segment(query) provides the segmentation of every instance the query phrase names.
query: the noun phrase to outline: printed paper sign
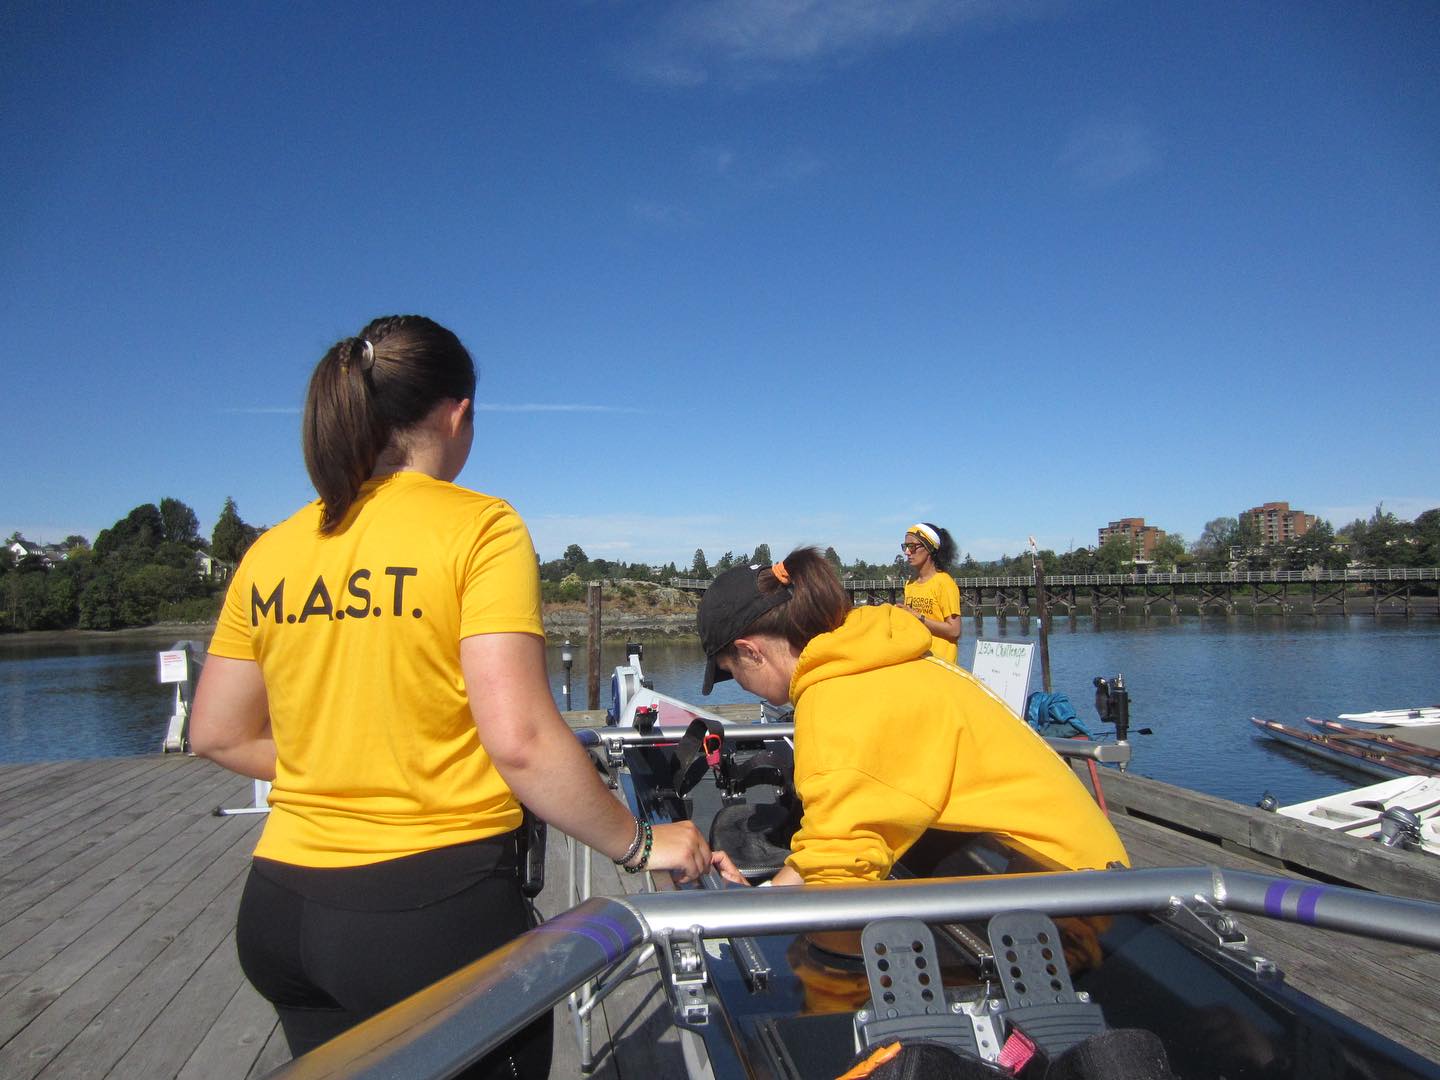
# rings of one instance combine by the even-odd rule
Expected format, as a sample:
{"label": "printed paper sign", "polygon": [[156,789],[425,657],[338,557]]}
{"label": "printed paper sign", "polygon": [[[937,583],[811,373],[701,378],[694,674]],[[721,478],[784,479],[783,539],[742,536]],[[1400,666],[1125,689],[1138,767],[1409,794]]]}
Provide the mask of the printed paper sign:
{"label": "printed paper sign", "polygon": [[188,662],[187,653],[183,650],[167,650],[159,652],[159,680],[162,684],[167,683],[179,683],[188,680]]}

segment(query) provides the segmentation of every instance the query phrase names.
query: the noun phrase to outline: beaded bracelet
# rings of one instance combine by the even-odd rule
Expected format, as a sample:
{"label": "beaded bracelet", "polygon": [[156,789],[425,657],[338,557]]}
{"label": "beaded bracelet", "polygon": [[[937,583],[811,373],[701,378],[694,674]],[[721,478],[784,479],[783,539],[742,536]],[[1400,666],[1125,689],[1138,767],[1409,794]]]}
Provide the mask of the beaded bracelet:
{"label": "beaded bracelet", "polygon": [[644,838],[644,833],[641,820],[637,817],[635,823],[635,833],[631,844],[621,856],[613,860],[616,865],[623,865],[635,857],[641,849]]}
{"label": "beaded bracelet", "polygon": [[639,860],[635,865],[628,865],[628,858],[622,868],[628,873],[640,873],[646,869],[652,851],[653,841],[653,828],[649,822],[641,822],[644,834],[643,847],[640,853]]}

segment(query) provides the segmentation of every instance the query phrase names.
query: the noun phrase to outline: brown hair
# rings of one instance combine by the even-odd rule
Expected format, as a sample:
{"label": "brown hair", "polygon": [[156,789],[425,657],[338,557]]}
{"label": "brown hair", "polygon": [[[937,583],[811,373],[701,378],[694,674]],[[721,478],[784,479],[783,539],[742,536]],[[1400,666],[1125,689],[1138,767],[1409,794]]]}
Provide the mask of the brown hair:
{"label": "brown hair", "polygon": [[452,332],[422,315],[380,317],[367,325],[358,336],[338,341],[317,364],[308,387],[302,425],[302,444],[307,470],[324,507],[320,530],[327,535],[336,531],[387,445],[425,418],[440,401],[472,399],[476,382],[475,366],[469,353]]}
{"label": "brown hair", "polygon": [[[765,635],[782,638],[797,650],[802,650],[813,637],[838,629],[852,609],[850,599],[833,567],[816,547],[803,547],[793,551],[784,558],[783,563],[790,579],[788,586],[779,581],[770,567],[763,568],[757,576],[756,587],[763,596],[788,587],[792,591],[792,599],[763,613],[738,636]],[[718,655],[734,656],[733,642]]]}

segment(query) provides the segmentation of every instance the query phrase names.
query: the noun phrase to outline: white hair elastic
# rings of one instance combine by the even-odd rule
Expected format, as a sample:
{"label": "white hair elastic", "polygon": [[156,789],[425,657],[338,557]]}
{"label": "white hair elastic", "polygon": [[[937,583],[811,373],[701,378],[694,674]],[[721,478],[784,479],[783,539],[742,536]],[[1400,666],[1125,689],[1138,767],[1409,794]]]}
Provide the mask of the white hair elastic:
{"label": "white hair elastic", "polygon": [[374,361],[374,351],[372,343],[367,339],[362,339],[362,352],[361,367],[363,371],[368,371],[373,367]]}

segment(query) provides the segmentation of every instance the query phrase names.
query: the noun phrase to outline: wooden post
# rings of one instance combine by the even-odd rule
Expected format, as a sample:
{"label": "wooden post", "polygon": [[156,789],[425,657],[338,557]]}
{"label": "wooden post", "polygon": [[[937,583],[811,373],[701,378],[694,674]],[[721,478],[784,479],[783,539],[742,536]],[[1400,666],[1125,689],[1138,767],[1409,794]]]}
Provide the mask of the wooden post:
{"label": "wooden post", "polygon": [[588,585],[587,594],[588,617],[587,666],[587,709],[594,710],[599,708],[601,652],[601,609],[602,587],[601,582],[593,582]]}
{"label": "wooden post", "polygon": [[1050,621],[1049,608],[1046,595],[1042,560],[1036,554],[1033,558],[1036,596],[1039,607],[1039,639],[1043,688],[1046,693],[1051,692],[1051,676],[1048,646],[1048,637]]}

